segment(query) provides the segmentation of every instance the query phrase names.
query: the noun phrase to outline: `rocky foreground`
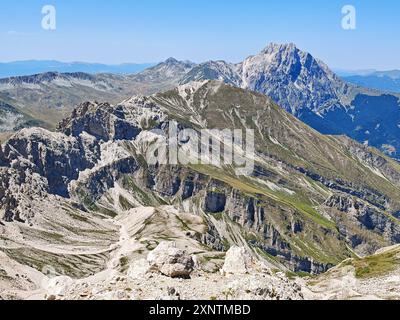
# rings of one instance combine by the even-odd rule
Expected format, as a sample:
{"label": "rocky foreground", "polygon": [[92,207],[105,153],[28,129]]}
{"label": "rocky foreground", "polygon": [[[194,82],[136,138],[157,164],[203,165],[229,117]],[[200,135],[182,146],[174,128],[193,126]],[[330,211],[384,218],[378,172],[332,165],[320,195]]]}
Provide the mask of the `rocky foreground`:
{"label": "rocky foreground", "polygon": [[[177,248],[175,243],[162,241],[157,248],[149,253],[146,259],[142,259],[132,262],[125,272],[118,271],[116,266],[110,265],[108,269],[93,276],[78,280],[65,276],[46,276],[24,267],[21,274],[15,274],[14,285],[19,287],[25,282],[25,290],[0,289],[0,299],[69,300],[305,300],[335,300],[366,299],[370,300],[385,299],[400,300],[400,246],[387,248],[366,259],[350,259],[322,276],[311,278],[289,278],[286,274],[270,268],[255,259],[244,247],[233,247],[227,252],[223,266],[218,272],[204,272],[196,258],[185,251]],[[14,270],[21,270],[21,266],[13,265]]]}
{"label": "rocky foreground", "polygon": [[176,247],[176,244],[169,242],[162,242],[157,248],[149,253],[147,259],[136,260],[130,265],[126,272],[120,272],[110,264],[108,269],[93,276],[84,279],[76,280],[66,276],[41,276],[35,272],[25,275],[15,275],[15,285],[21,281],[20,277],[31,283],[29,290],[0,290],[1,297],[5,299],[36,299],[59,300],[182,300],[225,300],[229,299],[252,300],[284,300],[303,299],[300,286],[290,280],[281,272],[274,273],[264,265],[256,261],[244,248],[232,247],[228,252],[223,266],[219,272],[212,273],[202,271],[195,257]]}
{"label": "rocky foreground", "polygon": [[195,261],[183,251],[174,247],[172,243],[161,243],[154,251],[149,254],[147,260],[140,260],[133,263],[126,275],[112,272],[105,272],[93,277],[76,282],[64,277],[51,279],[47,284],[46,293],[46,299],[95,299],[174,300],[199,300],[225,300],[229,299],[252,300],[284,300],[303,299],[300,286],[291,282],[281,273],[273,274],[267,269],[262,270],[262,265],[257,265],[246,252],[243,248],[235,247],[231,248],[227,255],[224,265],[220,273],[208,273],[197,270]]}

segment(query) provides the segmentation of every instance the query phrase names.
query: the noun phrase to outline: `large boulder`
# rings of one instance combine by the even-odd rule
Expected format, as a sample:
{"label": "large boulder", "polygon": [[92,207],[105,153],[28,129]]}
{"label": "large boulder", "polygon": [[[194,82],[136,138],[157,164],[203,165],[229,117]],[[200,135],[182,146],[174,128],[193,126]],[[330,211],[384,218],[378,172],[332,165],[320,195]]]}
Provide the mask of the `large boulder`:
{"label": "large boulder", "polygon": [[164,275],[170,277],[175,278],[180,277],[184,278],[188,278],[194,269],[195,264],[193,258],[183,250],[176,248],[175,244],[170,242],[161,242],[156,249],[149,253],[147,260],[150,265],[151,270],[155,272],[159,272]]}
{"label": "large boulder", "polygon": [[228,251],[225,258],[225,262],[221,270],[222,274],[226,275],[231,274],[249,274],[255,267],[255,263],[252,257],[244,247],[232,246]]}

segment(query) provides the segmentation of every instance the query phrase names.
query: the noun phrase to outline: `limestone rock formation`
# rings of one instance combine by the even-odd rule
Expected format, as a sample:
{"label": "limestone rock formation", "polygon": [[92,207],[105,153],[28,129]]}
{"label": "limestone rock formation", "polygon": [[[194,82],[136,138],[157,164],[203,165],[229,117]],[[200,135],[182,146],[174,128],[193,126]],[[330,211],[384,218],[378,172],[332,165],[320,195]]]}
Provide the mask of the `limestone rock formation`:
{"label": "limestone rock formation", "polygon": [[244,247],[232,246],[226,254],[225,262],[221,270],[222,274],[232,274],[236,275],[247,274],[254,270],[254,262],[251,256]]}
{"label": "limestone rock formation", "polygon": [[194,267],[194,263],[193,258],[184,251],[175,247],[174,243],[161,242],[156,249],[150,252],[147,258],[148,263],[149,262],[151,270],[160,272],[162,274],[174,278],[181,277],[188,278],[193,271]]}

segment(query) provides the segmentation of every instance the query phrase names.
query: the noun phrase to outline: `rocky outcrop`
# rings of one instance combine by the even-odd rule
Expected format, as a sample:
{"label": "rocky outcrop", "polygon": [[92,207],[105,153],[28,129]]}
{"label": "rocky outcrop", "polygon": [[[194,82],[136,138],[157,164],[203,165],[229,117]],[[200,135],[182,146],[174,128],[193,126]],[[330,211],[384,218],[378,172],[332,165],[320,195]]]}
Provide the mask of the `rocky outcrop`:
{"label": "rocky outcrop", "polygon": [[3,211],[3,215],[0,219],[9,222],[13,221],[24,222],[29,221],[35,214],[36,208],[33,207],[32,202],[36,199],[45,199],[47,196],[49,191],[47,182],[44,178],[33,172],[29,168],[25,167],[25,171],[23,171],[7,168],[0,168],[0,207]]}
{"label": "rocky outcrop", "polygon": [[[396,219],[383,212],[378,208],[372,206],[367,203],[345,195],[333,195],[325,203],[325,205],[346,214],[346,219],[341,219],[340,215],[332,214],[332,218],[336,220],[340,231],[346,236],[350,245],[355,249],[359,247],[361,254],[365,255],[374,253],[381,244],[373,240],[369,241],[365,239],[365,234],[359,231],[354,231],[362,229],[372,231],[382,237],[387,244],[396,243],[400,242],[400,226]],[[347,227],[352,222],[358,228],[356,229]]]}
{"label": "rocky outcrop", "polygon": [[5,146],[4,153],[12,168],[19,171],[23,171],[27,168],[47,179],[50,193],[66,197],[68,193],[67,187],[69,182],[78,178],[79,172],[91,167],[93,167],[95,160],[98,156],[98,149],[90,141],[73,137],[67,137],[60,133],[52,133],[47,130],[36,128],[24,129],[12,137]]}
{"label": "rocky outcrop", "polygon": [[221,270],[222,274],[231,274],[236,275],[247,274],[254,271],[254,262],[252,257],[247,251],[244,247],[233,246],[227,251],[224,264]]}
{"label": "rocky outcrop", "polygon": [[161,242],[156,249],[150,252],[147,258],[147,260],[150,265],[150,270],[159,272],[169,277],[175,278],[179,277],[184,278],[188,278],[194,269],[194,263],[193,258],[184,251],[175,247],[174,243]]}
{"label": "rocky outcrop", "polygon": [[70,136],[78,136],[83,132],[85,132],[100,140],[107,141],[114,139],[115,140],[130,140],[137,136],[141,130],[133,123],[129,122],[124,119],[125,115],[121,107],[114,108],[110,104],[106,103],[100,104],[97,103],[85,102],[75,109],[70,117],[62,121],[59,125],[59,130]]}
{"label": "rocky outcrop", "polygon": [[80,173],[76,180],[71,182],[68,187],[70,194],[81,201],[86,205],[92,205],[104,195],[106,191],[115,186],[115,182],[121,179],[123,176],[133,174],[139,169],[139,165],[135,157],[129,153],[118,143],[113,144],[107,143],[101,146],[100,150],[98,163],[95,166]]}
{"label": "rocky outcrop", "polygon": [[[112,270],[84,279],[76,280],[66,277],[56,277],[44,281],[44,297],[53,300],[78,300],[82,299],[99,300],[131,300],[135,299],[172,300],[190,299],[203,300],[236,300],[240,299],[257,300],[302,300],[303,296],[299,285],[295,282],[290,280],[282,273],[273,273],[255,258],[251,257],[244,248],[235,247],[230,249],[225,258],[224,274],[203,272],[199,269],[194,272],[191,277],[172,277],[160,272],[158,268],[151,267],[150,261],[158,260],[159,262],[169,260],[171,256],[171,249],[177,249],[170,243],[161,243],[157,248],[149,253],[148,258],[132,261],[126,274]],[[168,258],[163,255],[169,250]],[[178,256],[175,251],[172,256]]]}
{"label": "rocky outcrop", "polygon": [[145,259],[141,259],[131,263],[127,272],[127,276],[132,279],[142,279],[151,272],[151,268],[149,262]]}
{"label": "rocky outcrop", "polygon": [[48,281],[43,281],[44,283],[44,288],[47,292],[47,298],[51,300],[51,298],[49,297],[66,296],[69,291],[75,283],[75,282],[72,278],[65,276],[60,276],[56,277],[53,277],[46,280]]}

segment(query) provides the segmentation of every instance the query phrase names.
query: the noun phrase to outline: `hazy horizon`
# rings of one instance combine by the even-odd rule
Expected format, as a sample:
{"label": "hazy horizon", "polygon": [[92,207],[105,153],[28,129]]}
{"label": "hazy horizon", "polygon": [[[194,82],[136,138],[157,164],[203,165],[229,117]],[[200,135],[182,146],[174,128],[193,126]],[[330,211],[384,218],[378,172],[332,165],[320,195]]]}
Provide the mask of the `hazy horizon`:
{"label": "hazy horizon", "polygon": [[[53,62],[67,64],[80,64],[97,65],[101,65],[113,67],[117,67],[125,65],[133,65],[142,66],[147,65],[150,67],[156,65],[165,61],[166,59],[161,61],[149,62],[140,62],[142,63],[134,62],[110,63],[94,61],[93,62],[89,61],[67,61],[51,59],[28,59],[24,60],[18,60],[4,61],[0,61],[0,64],[10,64],[32,62],[36,62],[40,63],[47,62]],[[359,73],[370,72],[383,72],[396,71],[400,70],[400,68],[388,69],[364,68],[357,68],[351,69],[333,66],[328,65],[333,72],[339,73],[344,72],[342,73],[351,72]],[[201,63],[206,62],[209,60],[201,61],[197,62],[189,59],[184,59],[181,61],[188,61],[193,62],[198,64]],[[226,62],[231,62],[230,60]]]}

